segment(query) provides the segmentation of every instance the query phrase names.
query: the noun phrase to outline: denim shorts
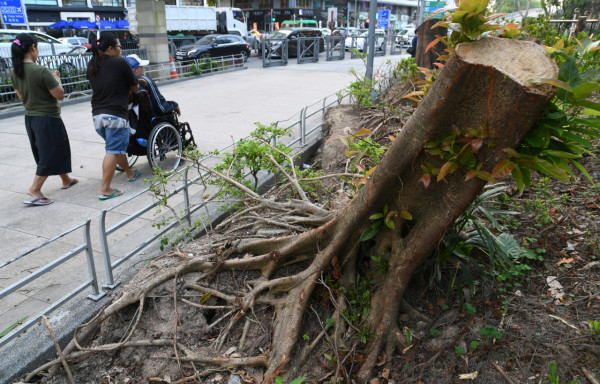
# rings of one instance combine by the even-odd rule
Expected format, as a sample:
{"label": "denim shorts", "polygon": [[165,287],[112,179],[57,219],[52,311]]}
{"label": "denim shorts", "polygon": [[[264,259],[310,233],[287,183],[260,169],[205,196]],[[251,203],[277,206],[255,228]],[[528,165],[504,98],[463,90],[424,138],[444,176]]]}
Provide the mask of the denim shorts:
{"label": "denim shorts", "polygon": [[106,154],[126,154],[127,149],[129,142],[129,125],[127,120],[119,117],[107,114],[93,115],[93,120],[96,131],[105,141]]}

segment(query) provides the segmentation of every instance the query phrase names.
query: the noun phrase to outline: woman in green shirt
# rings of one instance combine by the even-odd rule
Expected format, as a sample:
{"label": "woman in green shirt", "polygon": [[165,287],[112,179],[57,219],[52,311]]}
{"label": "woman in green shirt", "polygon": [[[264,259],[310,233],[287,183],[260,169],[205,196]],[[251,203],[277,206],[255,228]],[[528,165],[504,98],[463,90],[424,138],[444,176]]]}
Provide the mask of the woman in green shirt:
{"label": "woman in green shirt", "polygon": [[25,109],[25,124],[33,155],[37,165],[36,174],[28,193],[33,198],[22,203],[36,206],[49,205],[55,201],[44,196],[41,189],[49,175],[59,175],[62,181],[62,189],[66,189],[76,184],[78,180],[67,175],[71,172],[71,157],[69,141],[65,127],[60,116],[60,107],[58,100],[64,99],[64,91],[61,85],[58,71],[51,72],[48,68],[36,64],[39,53],[35,37],[26,33],[18,34],[11,46],[11,50],[13,66],[11,77],[16,93],[23,101]]}

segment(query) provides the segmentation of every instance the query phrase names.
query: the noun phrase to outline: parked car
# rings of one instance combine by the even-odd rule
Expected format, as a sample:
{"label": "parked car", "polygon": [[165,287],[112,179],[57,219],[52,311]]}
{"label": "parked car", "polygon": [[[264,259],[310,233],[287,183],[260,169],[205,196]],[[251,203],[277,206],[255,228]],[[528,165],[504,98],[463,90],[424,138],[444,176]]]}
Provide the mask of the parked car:
{"label": "parked car", "polygon": [[234,35],[221,35],[213,34],[207,35],[194,43],[189,45],[184,45],[177,49],[175,59],[179,61],[203,58],[228,56],[233,55],[241,55],[245,62],[250,55],[250,46],[242,37]]}
{"label": "parked car", "polygon": [[47,56],[39,56],[37,63],[52,70],[58,70],[62,77],[68,77],[80,73],[84,73],[87,69],[87,65],[92,55],[89,49],[83,46],[71,46],[71,51],[57,55]]}
{"label": "parked car", "polygon": [[406,28],[408,29],[401,30],[396,37],[396,39],[395,43],[397,46],[406,47],[410,46],[412,42],[412,40],[415,35],[415,28]]}
{"label": "parked car", "polygon": [[74,36],[75,37],[61,37],[57,39],[61,41],[61,42],[73,45],[80,45],[84,46],[84,45],[88,44],[88,40],[86,38],[82,37],[78,37]]}
{"label": "parked car", "polygon": [[322,28],[320,29],[321,31],[323,36],[330,36],[332,35],[332,31],[328,28]]}
{"label": "parked car", "polygon": [[342,36],[345,38],[352,34],[353,30],[354,31],[358,29],[354,27],[350,27],[346,28],[337,28],[332,31],[332,35],[335,36]]}
{"label": "parked car", "polygon": [[[359,29],[352,32],[352,34],[347,37],[345,41],[345,50],[353,49],[357,49],[360,51],[362,51],[365,45],[366,40],[368,40],[369,30],[367,29]],[[383,49],[385,42],[385,37],[386,35],[384,30],[379,28],[375,28],[375,45],[376,49]]]}
{"label": "parked car", "polygon": [[0,31],[0,58],[11,58],[11,43],[15,40],[17,35],[21,33],[30,33],[37,39],[38,45],[39,55],[42,56],[57,55],[62,53],[66,53],[73,49],[73,45],[61,41],[44,33],[28,30],[2,29]]}
{"label": "parked car", "polygon": [[281,57],[282,51],[282,41],[287,39],[288,45],[288,57],[296,57],[298,48],[298,38],[305,37],[313,38],[318,37],[319,39],[319,53],[324,51],[324,43],[322,31],[317,28],[311,28],[308,27],[304,28],[300,28],[280,29],[273,32],[266,37],[267,48],[274,53],[270,54],[274,57]]}

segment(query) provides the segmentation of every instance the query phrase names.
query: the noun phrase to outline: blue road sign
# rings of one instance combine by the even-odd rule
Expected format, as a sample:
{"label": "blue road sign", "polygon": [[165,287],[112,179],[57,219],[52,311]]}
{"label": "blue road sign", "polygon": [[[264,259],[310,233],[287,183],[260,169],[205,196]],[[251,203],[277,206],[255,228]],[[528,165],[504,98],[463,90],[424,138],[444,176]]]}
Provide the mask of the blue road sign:
{"label": "blue road sign", "polygon": [[379,10],[378,13],[378,17],[376,17],[380,20],[385,19],[385,20],[389,20],[389,14],[390,14],[389,10]]}
{"label": "blue road sign", "polygon": [[387,28],[389,25],[389,17],[390,13],[389,10],[378,10],[377,21],[377,26],[380,28]]}
{"label": "blue road sign", "polygon": [[0,0],[0,12],[2,15],[3,22],[6,24],[26,24],[25,20],[24,9],[22,5],[20,0]]}

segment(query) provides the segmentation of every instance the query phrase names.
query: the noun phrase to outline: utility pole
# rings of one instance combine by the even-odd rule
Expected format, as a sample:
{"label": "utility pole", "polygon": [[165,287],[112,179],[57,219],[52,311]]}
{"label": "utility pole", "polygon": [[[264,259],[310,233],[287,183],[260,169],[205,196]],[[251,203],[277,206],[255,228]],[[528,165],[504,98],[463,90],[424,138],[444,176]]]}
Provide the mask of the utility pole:
{"label": "utility pole", "polygon": [[368,47],[367,65],[365,77],[372,81],[373,75],[374,60],[375,48],[375,26],[377,22],[377,0],[370,0],[369,17]]}

